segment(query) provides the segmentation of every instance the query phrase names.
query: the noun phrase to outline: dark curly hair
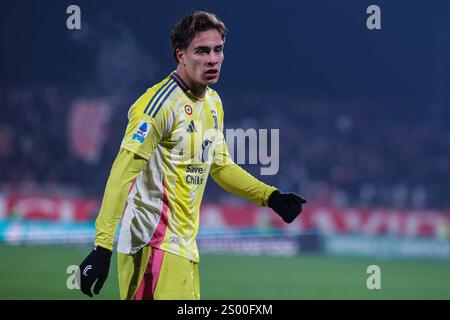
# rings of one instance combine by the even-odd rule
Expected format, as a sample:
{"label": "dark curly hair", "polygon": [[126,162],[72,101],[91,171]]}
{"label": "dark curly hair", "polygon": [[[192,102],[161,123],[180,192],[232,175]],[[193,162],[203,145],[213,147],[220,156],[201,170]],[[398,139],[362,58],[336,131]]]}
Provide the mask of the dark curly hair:
{"label": "dark curly hair", "polygon": [[184,16],[181,20],[176,23],[171,32],[172,53],[177,63],[178,63],[178,59],[176,55],[176,49],[186,50],[187,48],[198,32],[206,31],[212,29],[216,29],[220,34],[223,40],[225,40],[228,31],[224,23],[214,14],[203,11],[198,11],[190,15]]}

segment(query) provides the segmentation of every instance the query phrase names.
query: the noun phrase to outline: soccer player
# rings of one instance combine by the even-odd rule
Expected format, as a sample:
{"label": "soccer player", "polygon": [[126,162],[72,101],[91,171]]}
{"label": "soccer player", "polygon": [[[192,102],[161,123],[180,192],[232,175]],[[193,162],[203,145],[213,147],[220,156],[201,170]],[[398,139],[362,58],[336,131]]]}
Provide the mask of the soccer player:
{"label": "soccer player", "polygon": [[178,67],[161,82],[148,89],[130,108],[128,114],[129,121],[124,137],[108,178],[100,211],[96,221],[95,247],[80,265],[79,272],[80,285],[82,292],[92,297],[91,288],[95,281],[94,294],[99,293],[108,275],[116,228],[124,213],[117,246],[120,299],[200,299],[199,275],[198,271],[199,255],[196,243],[196,237],[199,225],[199,210],[208,174],[224,189],[259,205],[271,207],[285,222],[290,223],[299,215],[306,200],[292,193],[284,193],[256,179],[232,161],[228,153],[223,134],[223,110],[220,96],[210,86],[218,81],[224,56],[223,51],[227,30],[224,24],[216,15],[200,11],[182,18],[174,27],[171,33],[172,50]]}

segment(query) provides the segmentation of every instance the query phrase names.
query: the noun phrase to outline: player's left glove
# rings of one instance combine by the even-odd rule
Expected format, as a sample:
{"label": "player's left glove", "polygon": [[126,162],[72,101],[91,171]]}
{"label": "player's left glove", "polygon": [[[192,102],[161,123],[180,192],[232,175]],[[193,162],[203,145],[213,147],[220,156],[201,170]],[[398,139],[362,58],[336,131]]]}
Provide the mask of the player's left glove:
{"label": "player's left glove", "polygon": [[268,202],[268,206],[274,210],[283,220],[284,222],[289,223],[293,222],[297,216],[301,213],[302,209],[302,205],[308,201],[293,193],[282,193],[276,189],[269,197]]}

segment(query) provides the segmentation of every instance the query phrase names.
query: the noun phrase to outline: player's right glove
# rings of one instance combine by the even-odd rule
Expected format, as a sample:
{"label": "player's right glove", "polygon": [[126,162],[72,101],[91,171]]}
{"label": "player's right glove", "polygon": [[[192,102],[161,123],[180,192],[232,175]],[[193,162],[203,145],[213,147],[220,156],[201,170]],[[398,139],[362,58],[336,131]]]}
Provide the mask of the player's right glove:
{"label": "player's right glove", "polygon": [[276,189],[269,197],[268,202],[268,206],[274,210],[283,220],[284,222],[289,223],[293,222],[297,216],[301,213],[302,209],[302,205],[308,201],[293,193],[282,193]]}
{"label": "player's right glove", "polygon": [[109,250],[99,246],[95,246],[91,252],[83,261],[79,267],[78,273],[79,285],[82,292],[88,296],[93,297],[91,290],[92,285],[96,281],[93,292],[98,295],[104,283],[108,276],[109,271],[112,252]]}

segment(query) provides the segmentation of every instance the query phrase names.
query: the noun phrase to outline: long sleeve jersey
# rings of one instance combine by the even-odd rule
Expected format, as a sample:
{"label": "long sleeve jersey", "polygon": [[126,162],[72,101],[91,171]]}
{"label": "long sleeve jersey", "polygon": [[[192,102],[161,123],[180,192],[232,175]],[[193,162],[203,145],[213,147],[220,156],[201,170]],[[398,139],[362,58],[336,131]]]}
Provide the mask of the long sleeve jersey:
{"label": "long sleeve jersey", "polygon": [[199,225],[199,212],[206,183],[209,175],[225,190],[261,206],[267,205],[268,198],[275,188],[264,183],[252,176],[231,160],[223,134],[223,111],[221,99],[215,91],[209,88],[202,100],[194,96],[175,71],[166,78],[146,91],[131,107],[128,114],[129,122],[118,154],[113,164],[106,186],[101,208],[96,221],[96,233],[95,244],[113,250],[114,235],[121,217],[122,221],[117,250],[122,253],[133,254],[146,245],[179,255],[196,262],[200,261],[196,241]]}

